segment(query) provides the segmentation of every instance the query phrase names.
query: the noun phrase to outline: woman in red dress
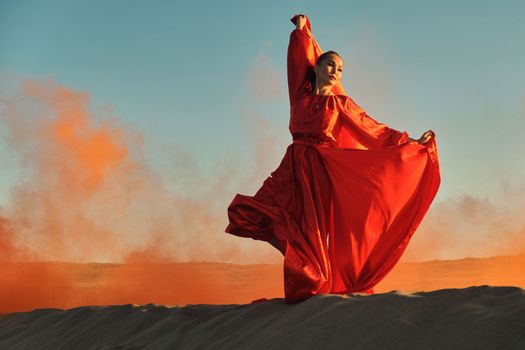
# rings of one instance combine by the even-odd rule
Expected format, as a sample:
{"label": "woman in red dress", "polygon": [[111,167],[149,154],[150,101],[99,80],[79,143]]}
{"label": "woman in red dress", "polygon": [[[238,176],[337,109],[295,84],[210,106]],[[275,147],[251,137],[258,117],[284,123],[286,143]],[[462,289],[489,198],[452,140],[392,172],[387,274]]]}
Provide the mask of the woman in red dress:
{"label": "woman in red dress", "polygon": [[320,293],[332,293],[373,292],[373,287],[382,280],[398,261],[436,194],[440,183],[438,155],[433,132],[428,130],[419,140],[410,139],[406,132],[399,132],[375,121],[345,93],[340,81],[344,63],[336,52],[328,51],[323,55],[312,34],[308,17],[296,14],[291,20],[297,27],[291,33],[288,51],[288,79],[291,114],[289,128],[293,138],[281,163],[253,197],[237,194],[228,208],[229,224],[225,231],[235,235],[269,242],[284,255],[285,299],[287,303],[300,301]]}

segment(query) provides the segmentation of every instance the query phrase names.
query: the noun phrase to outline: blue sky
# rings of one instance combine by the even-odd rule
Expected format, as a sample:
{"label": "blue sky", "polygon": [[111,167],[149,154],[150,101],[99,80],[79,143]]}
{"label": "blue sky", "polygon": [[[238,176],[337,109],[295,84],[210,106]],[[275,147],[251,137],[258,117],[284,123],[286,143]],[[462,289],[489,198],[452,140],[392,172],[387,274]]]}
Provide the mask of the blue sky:
{"label": "blue sky", "polygon": [[[480,196],[492,196],[502,182],[521,182],[525,174],[523,156],[525,149],[525,40],[524,3],[519,1],[376,1],[370,2],[322,1],[220,1],[69,1],[3,0],[0,4],[0,72],[5,89],[10,79],[51,77],[62,85],[90,93],[92,105],[112,107],[114,115],[144,135],[145,153],[153,168],[161,174],[171,161],[170,148],[183,147],[205,171],[210,171],[218,161],[232,157],[240,164],[251,161],[254,144],[244,115],[254,110],[266,120],[276,139],[278,154],[268,162],[267,173],[276,167],[289,141],[285,65],[287,43],[292,26],[288,19],[295,13],[309,14],[315,36],[323,49],[334,49],[342,54],[346,65],[343,81],[347,91],[371,116],[397,129],[406,130],[415,138],[428,128],[437,131],[443,180],[437,200],[465,193]],[[23,171],[3,137],[0,141],[0,161],[11,166],[3,169],[0,181],[0,203],[4,203]],[[280,87],[275,94],[256,99],[253,92],[253,71],[276,75]]]}

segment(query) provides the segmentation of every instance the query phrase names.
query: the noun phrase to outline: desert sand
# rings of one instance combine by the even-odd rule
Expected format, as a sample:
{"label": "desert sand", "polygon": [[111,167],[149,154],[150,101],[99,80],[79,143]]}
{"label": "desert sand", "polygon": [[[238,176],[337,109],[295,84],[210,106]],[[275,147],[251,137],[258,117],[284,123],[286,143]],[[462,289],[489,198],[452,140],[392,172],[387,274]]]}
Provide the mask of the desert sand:
{"label": "desert sand", "polygon": [[[348,348],[357,349],[525,349],[525,274],[523,270],[525,255],[476,259],[401,263],[374,289],[376,294],[324,295],[293,305],[286,305],[282,298],[282,273],[280,265],[241,265],[217,263],[129,264],[1,263],[0,315],[0,349],[245,349]],[[264,297],[271,300],[254,303],[250,301]]]}

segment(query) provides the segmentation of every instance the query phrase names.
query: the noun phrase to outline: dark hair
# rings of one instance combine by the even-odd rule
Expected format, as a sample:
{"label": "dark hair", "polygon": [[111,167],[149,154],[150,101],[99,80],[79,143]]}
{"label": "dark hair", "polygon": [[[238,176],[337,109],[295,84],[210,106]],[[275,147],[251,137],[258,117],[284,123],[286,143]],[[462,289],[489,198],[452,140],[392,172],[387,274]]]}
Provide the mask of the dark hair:
{"label": "dark hair", "polygon": [[330,56],[334,56],[334,55],[339,57],[340,59],[341,57],[337,52],[330,50],[329,50],[320,55],[317,60],[316,63],[317,66],[320,66],[322,62],[328,58]]}

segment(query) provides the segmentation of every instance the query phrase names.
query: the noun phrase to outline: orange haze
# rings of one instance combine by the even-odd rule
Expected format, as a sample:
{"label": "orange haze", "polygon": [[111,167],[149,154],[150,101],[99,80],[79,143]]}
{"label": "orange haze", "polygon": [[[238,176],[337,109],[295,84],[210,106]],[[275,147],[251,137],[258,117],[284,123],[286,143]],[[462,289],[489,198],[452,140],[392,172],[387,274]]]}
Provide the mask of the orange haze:
{"label": "orange haze", "polygon": [[[242,265],[219,263],[153,263],[101,264],[46,263],[41,262],[27,263],[10,263],[0,264],[0,272],[2,279],[0,286],[0,313],[30,310],[36,308],[68,308],[86,305],[100,305],[161,303],[170,305],[247,303],[260,298],[283,297],[282,265]],[[474,285],[513,285],[525,288],[525,277],[521,270],[525,262],[525,255],[487,258],[413,263],[401,263],[373,290],[377,293],[399,290],[406,292],[425,291],[447,288],[462,288]]]}
{"label": "orange haze", "polygon": [[[267,261],[279,257],[268,247],[247,252],[248,242],[242,242],[224,233],[226,225],[226,207],[233,194],[229,190],[232,181],[222,169],[208,181],[203,180],[186,187],[184,193],[168,190],[161,176],[153,171],[142,153],[142,135],[99,109],[96,116],[89,106],[89,95],[60,86],[50,81],[25,81],[19,90],[2,99],[3,113],[10,145],[19,156],[24,172],[19,184],[12,189],[9,203],[4,208],[0,207],[0,216],[9,228],[10,234],[2,233],[0,244],[1,252],[16,249],[27,251],[32,260],[87,262],[121,262],[129,260],[178,261],[201,260],[240,261],[251,258]],[[185,169],[195,167],[190,157],[174,164],[182,175]],[[197,172],[185,175],[194,179],[198,177]],[[182,151],[176,151],[179,158]]]}
{"label": "orange haze", "polygon": [[[8,204],[0,207],[0,312],[22,311],[38,307],[70,307],[89,304],[154,303],[178,304],[195,303],[228,303],[247,302],[257,298],[282,296],[282,273],[279,265],[237,265],[218,263],[172,264],[183,261],[215,261],[243,263],[279,263],[282,256],[266,243],[237,238],[223,233],[227,222],[226,208],[235,193],[248,193],[246,189],[256,190],[266,175],[275,168],[284,151],[276,148],[286,131],[276,132],[258,111],[262,99],[273,97],[267,90],[276,88],[276,76],[256,69],[247,78],[269,77],[266,90],[254,92],[253,106],[246,106],[250,128],[254,140],[253,169],[244,165],[219,167],[208,178],[200,175],[195,160],[181,148],[173,150],[174,173],[182,176],[170,180],[184,187],[184,191],[168,191],[162,176],[151,169],[142,152],[143,136],[103,110],[91,110],[88,94],[61,86],[52,81],[24,81],[19,89],[1,98],[0,120],[6,128],[9,145],[18,156],[24,175],[11,191]],[[464,195],[435,202],[402,259],[421,260],[521,253],[525,244],[525,222],[521,216],[525,203],[513,193],[523,193],[523,187],[506,185],[502,190],[502,199],[491,200]],[[518,266],[524,266],[520,256],[509,262],[485,263],[470,260],[460,263],[401,264],[377,287],[420,290],[451,286],[462,286],[466,283],[525,284],[518,276]],[[110,262],[115,264],[85,264],[91,262]],[[50,263],[42,261],[67,261],[71,263]]]}

